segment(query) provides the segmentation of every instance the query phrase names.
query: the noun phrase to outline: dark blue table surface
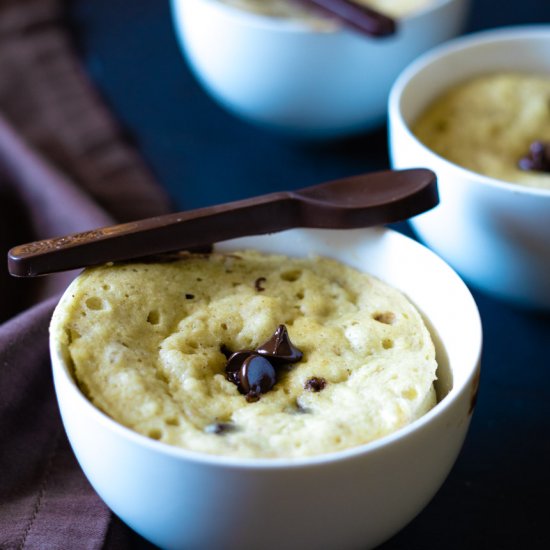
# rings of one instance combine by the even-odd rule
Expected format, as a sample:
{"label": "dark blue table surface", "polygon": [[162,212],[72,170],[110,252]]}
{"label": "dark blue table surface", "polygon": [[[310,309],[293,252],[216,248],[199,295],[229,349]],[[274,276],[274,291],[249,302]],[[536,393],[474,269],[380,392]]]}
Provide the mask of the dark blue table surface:
{"label": "dark blue table surface", "polygon": [[[328,179],[389,167],[385,128],[362,136],[330,143],[309,144],[284,138],[246,124],[220,109],[198,87],[180,55],[172,28],[168,2],[156,0],[75,0],[72,4],[72,22],[84,62],[107,102],[120,118],[162,184],[166,187],[178,209],[191,208],[277,190],[301,187]],[[550,314],[525,311],[483,295],[472,289],[481,314],[484,330],[484,349],[479,399],[465,445],[449,478],[425,510],[406,528],[382,546],[383,550],[408,549],[550,549]],[[474,0],[466,32],[508,25],[550,22],[550,0],[523,0],[519,2],[496,2],[492,0]],[[146,542],[135,536],[135,548],[150,548]],[[407,224],[396,224],[396,229],[410,234]]]}

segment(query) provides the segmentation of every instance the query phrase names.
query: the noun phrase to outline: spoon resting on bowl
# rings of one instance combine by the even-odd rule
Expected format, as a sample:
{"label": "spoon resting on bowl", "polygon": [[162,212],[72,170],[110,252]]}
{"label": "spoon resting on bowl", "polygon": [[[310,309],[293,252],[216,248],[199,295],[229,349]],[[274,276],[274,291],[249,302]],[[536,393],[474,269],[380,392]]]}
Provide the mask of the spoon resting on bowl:
{"label": "spoon resting on bowl", "polygon": [[354,0],[295,0],[301,3],[313,5],[323,12],[336,18],[346,25],[364,34],[375,37],[382,37],[394,34],[397,28],[397,25],[394,19],[371,8],[353,1]]}
{"label": "spoon resting on bowl", "polygon": [[110,262],[134,259],[208,245],[216,242],[244,236],[276,232],[296,227],[346,229],[372,226],[400,221],[428,210],[438,203],[436,176],[432,171],[425,169],[409,169],[400,171],[390,170],[354,176],[323,183],[295,191],[283,191],[204,208],[159,216],[16,246],[8,252],[8,268],[11,276],[30,277]]}

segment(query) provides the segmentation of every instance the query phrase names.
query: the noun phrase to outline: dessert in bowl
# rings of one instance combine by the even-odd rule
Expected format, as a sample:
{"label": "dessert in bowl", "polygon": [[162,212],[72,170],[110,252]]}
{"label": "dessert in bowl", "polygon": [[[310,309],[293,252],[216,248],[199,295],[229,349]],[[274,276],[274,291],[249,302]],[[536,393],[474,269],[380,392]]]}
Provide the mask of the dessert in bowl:
{"label": "dessert in bowl", "polygon": [[[405,10],[398,11],[397,33],[383,37],[366,36],[330,18],[297,5],[292,0],[272,1],[173,0],[172,7],[174,26],[183,53],[191,69],[205,89],[220,105],[247,121],[292,135],[316,138],[335,137],[367,130],[382,124],[386,117],[387,97],[392,83],[401,70],[420,53],[456,35],[461,31],[468,8],[468,0],[441,0],[404,2]],[[398,3],[370,2],[376,7]]]}
{"label": "dessert in bowl", "polygon": [[[218,244],[212,257],[191,260],[213,265],[219,285],[225,276],[247,315],[238,315],[231,293],[225,296],[232,304],[219,319],[223,300],[211,284],[199,286],[210,278],[195,265],[192,270],[195,288],[174,276],[174,264],[126,264],[113,267],[115,273],[130,275],[135,267],[143,284],[118,282],[103,275],[101,286],[81,286],[94,269],[68,289],[52,320],[51,349],[56,389],[65,428],[82,468],[101,497],[129,526],[162,548],[297,548],[372,547],[391,536],[420,512],[441,485],[455,460],[466,434],[477,389],[482,331],[475,303],[462,281],[441,259],[418,243],[384,228],[354,230],[291,230],[264,236],[240,238]],[[107,358],[104,364],[120,364],[121,355],[136,349],[137,341],[124,340],[118,349],[106,351],[99,338],[96,350],[70,346],[83,337],[72,322],[84,312],[92,318],[90,328],[118,304],[109,293],[116,287],[123,288],[121,295],[144,308],[141,322],[152,333],[168,322],[172,329],[155,354],[165,354],[167,368],[173,368],[179,352],[188,354],[188,367],[200,370],[193,357],[202,340],[216,339],[211,351],[219,361],[216,382],[209,388],[216,398],[201,397],[198,410],[218,407],[226,395],[242,411],[228,419],[217,411],[198,421],[191,403],[185,403],[203,441],[214,441],[213,446],[181,443],[168,437],[185,424],[164,401],[154,404],[155,386],[166,384],[167,374],[142,383],[147,391],[124,405],[137,408],[147,424],[152,417],[162,418],[162,429],[150,423],[140,434],[104,412],[110,406],[90,401],[97,379],[81,379],[81,366],[96,353]],[[372,358],[396,353],[404,341],[429,342],[415,361],[428,373],[437,361],[434,404],[432,390],[433,372],[417,387],[395,385],[398,403],[417,401],[419,412],[377,438],[347,439],[347,433],[360,432],[364,414],[360,402],[354,415],[342,415],[339,424],[319,414],[319,427],[300,434],[302,445],[288,444],[281,419],[285,414],[292,422],[318,418],[316,407],[330,407],[335,416],[344,408],[342,392],[323,402],[339,384],[342,371],[327,365],[319,372],[307,360],[323,363],[316,350],[349,360],[358,353]],[[272,329],[285,322],[293,346],[304,349],[285,355],[288,365],[276,367],[278,379],[272,388],[256,392],[243,388],[223,374],[223,344],[233,352],[245,351],[255,357],[267,351]],[[341,319],[365,298],[350,293],[351,281],[367,272],[368,286],[381,290],[370,294],[372,303],[367,318],[333,330],[360,347],[349,358],[345,349],[336,349],[328,327],[305,330],[306,320]],[[188,315],[183,320],[172,296],[174,320],[162,318],[171,309],[155,308],[150,286],[161,273],[168,296],[170,281],[176,281]],[[128,363],[136,370],[125,380],[113,376],[109,381],[123,391],[134,386],[131,378],[142,372],[136,353]],[[263,419],[269,437],[258,429],[246,445],[237,439],[257,425],[245,415]],[[108,331],[116,341],[124,326],[139,322],[133,313]],[[404,336],[398,326],[408,316],[417,330],[417,339]],[[364,408],[382,411],[384,418],[392,415],[377,402],[374,391]],[[287,393],[293,395],[284,412],[276,408],[277,393]],[[174,380],[193,385],[201,376],[179,372]],[[202,291],[214,309],[193,309]],[[368,323],[371,339],[358,344],[361,323]],[[267,303],[286,293],[289,299],[281,310]],[[412,391],[422,386],[431,400],[427,405]],[[280,432],[270,432],[270,413],[281,424]],[[304,309],[301,314],[290,313],[292,299]],[[322,288],[329,289],[330,299],[316,300]],[[289,425],[287,436],[297,430],[297,424]],[[190,347],[189,335],[201,338]],[[243,369],[236,369],[226,367],[226,376]],[[326,259],[304,260],[312,254]],[[245,339],[233,341],[227,332]],[[298,384],[288,383],[296,372]],[[107,383],[100,396],[112,390]]]}
{"label": "dessert in bowl", "polygon": [[542,25],[485,31],[452,41],[429,52],[410,65],[398,78],[391,92],[389,106],[391,159],[394,167],[428,166],[438,174],[440,204],[431,211],[411,218],[411,225],[420,238],[447,261],[472,285],[489,294],[527,307],[550,309],[550,283],[547,274],[550,263],[550,175],[544,145],[550,138],[549,127],[548,95],[550,88],[550,62],[546,53],[550,45],[550,27]]}

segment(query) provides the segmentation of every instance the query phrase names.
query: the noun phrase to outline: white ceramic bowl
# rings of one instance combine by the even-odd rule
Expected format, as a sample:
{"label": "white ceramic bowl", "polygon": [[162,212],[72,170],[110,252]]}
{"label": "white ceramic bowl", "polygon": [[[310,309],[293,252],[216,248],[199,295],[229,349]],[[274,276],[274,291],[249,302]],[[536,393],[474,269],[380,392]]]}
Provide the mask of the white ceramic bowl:
{"label": "white ceramic bowl", "polygon": [[237,459],[194,453],[151,440],[114,422],[93,406],[78,390],[66,361],[66,352],[57,341],[50,341],[56,392],[67,434],[81,466],[96,491],[119,517],[144,537],[163,548],[222,549],[345,549],[374,547],[394,534],[423,509],[444,481],[459,452],[469,425],[477,388],[481,343],[481,326],[476,305],[462,280],[440,258],[418,243],[398,233],[376,227],[368,230],[293,230],[276,234],[227,241],[218,247],[224,250],[253,247],[264,251],[298,255],[314,252],[332,257],[372,273],[405,292],[425,315],[435,340],[439,365],[438,394],[442,400],[432,410],[409,426],[381,440],[337,453],[302,459]]}
{"label": "white ceramic bowl", "polygon": [[461,31],[470,0],[434,0],[430,7],[405,17],[400,21],[398,34],[382,39],[369,38],[339,26],[323,31],[296,22],[257,15],[225,5],[218,0],[172,0],[172,14],[177,37],[190,67],[207,92],[226,109],[248,121],[295,135],[309,137],[332,137],[365,130],[382,123],[386,115],[388,93],[394,80],[402,69],[422,52],[456,35]]}
{"label": "white ceramic bowl", "polygon": [[389,101],[390,145],[393,168],[428,167],[437,173],[441,203],[436,208],[412,219],[411,223],[417,235],[461,274],[472,285],[491,295],[530,307],[550,309],[550,190],[530,188],[484,176],[462,168],[442,158],[426,147],[411,133],[410,126],[429,103],[443,90],[474,75],[502,70],[534,71],[550,75],[550,25],[498,29],[478,33],[452,41],[429,52],[410,65],[399,77],[392,90]]}

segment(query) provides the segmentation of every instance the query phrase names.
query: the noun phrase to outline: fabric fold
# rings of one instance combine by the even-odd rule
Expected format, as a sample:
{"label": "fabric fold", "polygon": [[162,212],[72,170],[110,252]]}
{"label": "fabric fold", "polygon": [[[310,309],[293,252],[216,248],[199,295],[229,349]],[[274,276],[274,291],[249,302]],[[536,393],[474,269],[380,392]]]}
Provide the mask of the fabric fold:
{"label": "fabric fold", "polygon": [[6,252],[13,246],[34,240],[69,234],[111,224],[162,214],[171,210],[170,200],[88,79],[75,52],[65,18],[65,4],[60,0],[0,0],[0,244],[4,259],[0,264],[0,443],[0,546],[3,550],[20,549],[126,549],[135,535],[112,514],[90,486],[73,455],[63,429],[54,393],[48,347],[48,325],[59,296],[77,272],[71,272],[29,280],[10,277],[7,271]]}
{"label": "fabric fold", "polygon": [[4,549],[19,548],[36,549],[85,548],[102,548],[110,519],[110,512],[95,493],[85,478],[73,455],[62,427],[54,392],[48,350],[47,336],[49,320],[58,298],[55,296],[29,309],[2,325],[0,332],[0,434],[1,438],[0,469],[0,510],[0,547]]}

